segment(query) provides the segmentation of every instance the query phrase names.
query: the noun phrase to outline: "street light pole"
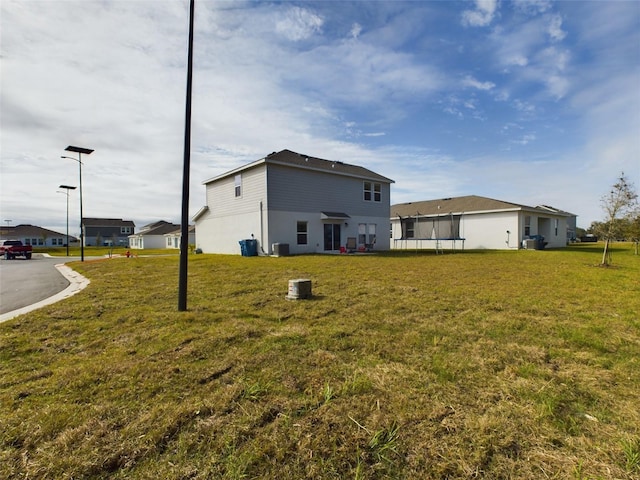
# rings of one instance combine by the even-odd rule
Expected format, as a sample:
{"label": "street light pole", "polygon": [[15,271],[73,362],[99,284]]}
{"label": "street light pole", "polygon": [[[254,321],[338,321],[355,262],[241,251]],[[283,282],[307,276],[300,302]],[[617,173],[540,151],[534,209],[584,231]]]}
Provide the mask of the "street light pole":
{"label": "street light pole", "polygon": [[58,192],[66,194],[67,199],[66,200],[66,256],[69,257],[69,194],[69,190],[75,190],[76,188],[75,186],[61,185],[58,187],[67,190],[64,192]]}
{"label": "street light pole", "polygon": [[80,232],[81,254],[81,261],[84,262],[84,235],[83,212],[83,202],[82,179],[82,158],[81,156],[83,153],[87,155],[91,154],[95,150],[86,148],[74,146],[71,145],[64,149],[67,151],[78,153],[78,159],[71,157],[63,156],[60,158],[66,158],[74,160],[78,162],[79,166],[79,184],[80,206]]}
{"label": "street light pole", "polygon": [[178,311],[187,311],[187,305],[188,258],[189,236],[189,193],[190,171],[191,129],[192,78],[193,66],[194,11],[195,7],[195,0],[190,0],[189,28],[188,47],[186,100],[185,105],[185,125],[184,148],[182,202],[180,258],[179,275]]}

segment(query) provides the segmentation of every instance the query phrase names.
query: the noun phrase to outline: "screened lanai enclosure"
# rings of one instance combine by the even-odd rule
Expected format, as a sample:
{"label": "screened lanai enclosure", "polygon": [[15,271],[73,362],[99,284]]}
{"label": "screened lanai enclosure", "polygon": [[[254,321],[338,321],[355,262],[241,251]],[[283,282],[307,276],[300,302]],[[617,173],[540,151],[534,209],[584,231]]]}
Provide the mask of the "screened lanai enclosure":
{"label": "screened lanai enclosure", "polygon": [[395,248],[403,248],[434,249],[438,252],[445,248],[449,250],[464,249],[464,239],[461,233],[461,225],[462,215],[458,214],[452,214],[437,216],[422,217],[418,214],[415,216],[403,217],[399,216],[401,232],[400,238],[394,238]]}

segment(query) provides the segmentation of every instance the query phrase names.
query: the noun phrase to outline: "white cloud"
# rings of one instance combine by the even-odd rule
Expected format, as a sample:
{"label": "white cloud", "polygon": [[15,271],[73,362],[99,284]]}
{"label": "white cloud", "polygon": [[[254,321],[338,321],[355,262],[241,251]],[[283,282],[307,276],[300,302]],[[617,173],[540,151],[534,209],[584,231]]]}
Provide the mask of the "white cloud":
{"label": "white cloud", "polygon": [[529,62],[526,56],[522,55],[524,54],[517,53],[512,54],[512,55],[504,57],[503,62],[506,65],[512,65],[522,67],[526,66]]}
{"label": "white cloud", "polygon": [[322,17],[306,9],[297,6],[289,8],[283,16],[285,17],[276,22],[276,31],[283,36],[290,40],[295,41],[304,40],[321,31],[324,21]]}
{"label": "white cloud", "polygon": [[518,0],[511,3],[515,10],[520,11],[529,15],[536,15],[544,12],[552,8],[552,2],[549,0]]}
{"label": "white cloud", "polygon": [[552,15],[549,20],[549,23],[547,32],[553,41],[559,41],[563,40],[568,33],[562,30],[562,23],[563,21],[561,15]]}
{"label": "white cloud", "polygon": [[534,134],[526,134],[514,140],[511,142],[523,146],[528,144],[531,142],[536,140],[536,135]]}
{"label": "white cloud", "polygon": [[475,88],[479,90],[486,91],[493,89],[496,85],[491,81],[481,82],[472,77],[468,75],[462,80],[462,85],[465,87],[470,87]]}
{"label": "white cloud", "polygon": [[357,38],[359,37],[361,32],[362,32],[362,27],[361,25],[357,23],[353,23],[352,26],[350,33],[350,36],[353,38]]}
{"label": "white cloud", "polygon": [[462,13],[462,24],[465,26],[474,26],[476,27],[489,25],[493,20],[497,6],[497,0],[476,0],[476,10],[467,10]]}

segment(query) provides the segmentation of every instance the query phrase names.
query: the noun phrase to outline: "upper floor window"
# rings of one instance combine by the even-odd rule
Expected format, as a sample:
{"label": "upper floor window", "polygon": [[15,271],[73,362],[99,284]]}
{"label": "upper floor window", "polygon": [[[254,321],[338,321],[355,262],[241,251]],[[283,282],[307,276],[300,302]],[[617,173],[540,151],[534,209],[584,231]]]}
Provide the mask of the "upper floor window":
{"label": "upper floor window", "polygon": [[240,197],[242,192],[242,179],[241,174],[236,174],[238,175],[235,175],[234,183],[235,189],[235,197]]}
{"label": "upper floor window", "polygon": [[365,201],[370,201],[381,202],[381,184],[379,183],[369,182],[365,181],[364,184],[364,190],[363,188],[364,197],[363,197]]}
{"label": "upper floor window", "polygon": [[131,228],[130,226],[121,226],[120,231],[121,234],[130,234],[132,233]]}

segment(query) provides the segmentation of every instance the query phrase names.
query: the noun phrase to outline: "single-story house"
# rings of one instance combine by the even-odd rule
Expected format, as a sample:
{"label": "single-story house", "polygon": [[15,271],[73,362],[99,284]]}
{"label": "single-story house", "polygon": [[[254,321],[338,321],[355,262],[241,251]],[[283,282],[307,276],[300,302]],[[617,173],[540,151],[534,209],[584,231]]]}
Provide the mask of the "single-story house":
{"label": "single-story house", "polygon": [[84,234],[84,242],[85,246],[128,246],[128,237],[135,232],[135,225],[133,221],[120,219],[106,218],[88,218],[84,217],[82,222]]}
{"label": "single-story house", "polygon": [[[164,235],[165,239],[166,239],[165,248],[172,249],[179,249],[181,246],[181,236],[182,238],[181,228]],[[195,245],[195,226],[190,224],[188,231],[188,245]]]}
{"label": "single-story house", "polygon": [[129,245],[131,249],[160,249],[168,247],[165,235],[176,231],[181,228],[179,224],[174,224],[161,220],[142,227],[139,232],[128,237]]}
{"label": "single-story house", "polygon": [[473,195],[466,196],[396,204],[391,206],[391,249],[490,249],[547,248],[563,247],[567,245],[569,225],[575,225],[575,215],[570,213],[548,207],[534,207]]}
{"label": "single-story house", "polygon": [[[15,226],[4,226],[0,227],[0,241],[11,240],[20,240],[23,244],[27,245],[47,247],[67,246],[67,237],[65,233],[61,233],[40,227],[26,224],[22,224]],[[79,241],[74,237],[69,235],[69,244]]]}
{"label": "single-story house", "polygon": [[194,217],[196,228],[196,247],[207,253],[241,254],[240,240],[255,239],[257,254],[298,254],[322,252],[327,253],[351,250],[389,249],[389,238],[387,231],[389,220],[390,186],[393,181],[366,168],[337,161],[327,160],[287,150],[283,150],[205,181],[206,191],[206,204]]}

